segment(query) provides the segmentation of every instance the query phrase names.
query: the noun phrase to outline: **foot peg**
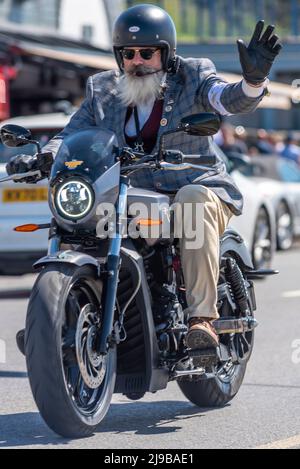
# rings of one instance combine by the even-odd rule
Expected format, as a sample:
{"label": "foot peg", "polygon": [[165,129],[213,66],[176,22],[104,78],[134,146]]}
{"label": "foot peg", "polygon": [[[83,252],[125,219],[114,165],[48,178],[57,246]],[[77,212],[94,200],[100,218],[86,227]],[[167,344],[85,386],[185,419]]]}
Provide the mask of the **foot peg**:
{"label": "foot peg", "polygon": [[253,280],[257,279],[261,279],[268,276],[278,275],[280,273],[278,270],[268,269],[262,269],[260,270],[253,270],[247,271],[245,272],[247,279]]}
{"label": "foot peg", "polygon": [[192,358],[194,366],[197,367],[201,367],[205,368],[216,365],[217,364],[219,360],[218,349],[216,348],[212,348],[208,349],[197,349],[189,350],[189,357]]}

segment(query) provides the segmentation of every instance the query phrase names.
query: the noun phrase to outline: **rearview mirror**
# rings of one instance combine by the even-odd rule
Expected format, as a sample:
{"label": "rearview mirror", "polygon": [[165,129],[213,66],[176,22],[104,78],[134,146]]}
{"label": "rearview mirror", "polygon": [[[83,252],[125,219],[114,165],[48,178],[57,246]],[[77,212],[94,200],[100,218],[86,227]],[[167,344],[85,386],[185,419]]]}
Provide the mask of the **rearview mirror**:
{"label": "rearview mirror", "polygon": [[0,131],[1,140],[5,146],[10,147],[19,147],[24,146],[32,142],[32,136],[30,131],[20,126],[9,124],[3,126]]}
{"label": "rearview mirror", "polygon": [[221,124],[221,119],[217,114],[213,113],[202,113],[198,114],[191,115],[186,117],[181,120],[181,129],[185,132],[190,135],[197,136],[211,136],[215,134],[219,131]]}

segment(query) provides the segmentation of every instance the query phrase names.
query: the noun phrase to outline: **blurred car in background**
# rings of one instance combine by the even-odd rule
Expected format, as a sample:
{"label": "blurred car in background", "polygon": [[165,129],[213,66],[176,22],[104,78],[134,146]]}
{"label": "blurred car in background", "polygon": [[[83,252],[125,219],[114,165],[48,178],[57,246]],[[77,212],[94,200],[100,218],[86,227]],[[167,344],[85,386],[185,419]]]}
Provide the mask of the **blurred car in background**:
{"label": "blurred car in background", "polygon": [[286,250],[292,247],[294,239],[300,235],[300,169],[297,163],[275,155],[276,156],[259,156],[250,158],[246,163],[240,166],[240,171],[246,176],[251,178],[261,189],[266,194],[272,197],[276,218],[277,242],[277,246],[279,250]]}
{"label": "blurred car in background", "polygon": [[220,148],[216,144],[216,150],[225,162],[229,172],[242,193],[244,198],[244,207],[242,216],[231,218],[229,227],[235,229],[243,238],[252,256],[253,263],[256,269],[270,269],[276,248],[276,222],[273,202],[271,194],[266,194],[262,187],[257,185],[252,179],[247,177],[240,171],[240,167],[243,167],[244,158],[240,158],[240,154],[235,158],[228,158]]}
{"label": "blurred car in background", "polygon": [[[25,224],[45,224],[50,222],[51,214],[48,205],[48,189],[46,180],[34,185],[22,184],[16,184],[11,181],[0,184],[0,274],[13,275],[19,275],[32,271],[32,264],[46,252],[48,241],[48,230],[42,230],[31,233],[18,233],[14,231],[14,227]],[[0,123],[1,125],[10,124],[20,125],[31,130],[34,139],[39,141],[43,146],[66,125],[70,117],[63,113],[15,118]],[[20,153],[29,154],[36,154],[36,146],[30,145],[20,148],[6,148],[0,140],[0,179],[7,175],[5,167],[11,157]]]}

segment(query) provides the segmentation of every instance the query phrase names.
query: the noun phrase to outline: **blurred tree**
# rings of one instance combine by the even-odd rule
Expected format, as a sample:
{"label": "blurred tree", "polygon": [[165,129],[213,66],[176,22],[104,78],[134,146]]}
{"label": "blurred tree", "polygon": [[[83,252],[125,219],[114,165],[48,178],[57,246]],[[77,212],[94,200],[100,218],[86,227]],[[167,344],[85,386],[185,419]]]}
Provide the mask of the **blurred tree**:
{"label": "blurred tree", "polygon": [[[252,0],[251,2],[245,0],[144,0],[144,3],[150,3],[155,4],[167,10],[172,16],[177,27],[179,40],[184,41],[195,41],[199,40],[206,41],[216,38],[234,38],[238,35],[246,37],[251,35],[254,25],[258,19],[265,19],[266,22],[276,24],[278,32],[281,36],[290,36],[288,35],[300,36],[299,17],[300,19],[300,0]],[[127,7],[141,3],[141,0],[124,0]]]}

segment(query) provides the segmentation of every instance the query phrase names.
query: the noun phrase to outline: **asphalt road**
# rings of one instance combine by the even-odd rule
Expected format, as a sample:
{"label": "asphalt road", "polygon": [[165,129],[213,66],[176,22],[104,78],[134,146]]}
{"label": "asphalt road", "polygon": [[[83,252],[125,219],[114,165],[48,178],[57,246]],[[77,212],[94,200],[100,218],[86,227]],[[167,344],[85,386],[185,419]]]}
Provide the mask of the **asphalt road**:
{"label": "asphalt road", "polygon": [[[176,384],[172,383],[167,390],[153,395],[148,395],[141,401],[132,403],[122,396],[115,396],[108,414],[96,435],[88,439],[73,441],[64,440],[51,432],[40,418],[30,392],[24,359],[17,350],[14,338],[16,331],[24,325],[27,302],[25,291],[31,284],[33,278],[10,279],[0,278],[0,346],[5,342],[7,363],[0,365],[0,448],[64,448],[155,449],[236,448],[300,448],[300,248],[287,253],[277,255],[274,264],[281,272],[279,276],[257,283],[257,297],[259,308],[257,314],[260,325],[256,334],[256,345],[242,389],[232,403],[223,409],[208,410],[196,408],[185,399]],[[17,287],[18,293],[12,293]]]}

